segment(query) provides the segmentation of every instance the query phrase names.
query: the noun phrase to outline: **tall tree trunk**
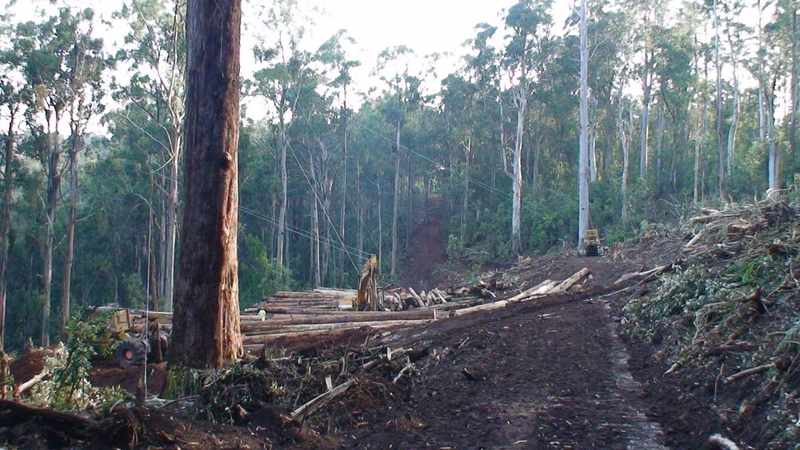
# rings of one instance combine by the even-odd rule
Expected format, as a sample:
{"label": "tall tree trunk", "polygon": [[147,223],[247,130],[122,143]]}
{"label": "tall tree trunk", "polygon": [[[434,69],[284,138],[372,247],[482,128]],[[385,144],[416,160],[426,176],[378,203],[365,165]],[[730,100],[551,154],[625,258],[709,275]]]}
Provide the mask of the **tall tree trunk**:
{"label": "tall tree trunk", "polygon": [[54,231],[56,210],[58,205],[59,191],[61,179],[60,164],[61,153],[58,126],[60,122],[60,110],[56,109],[54,113],[55,125],[51,127],[51,123],[48,117],[48,142],[49,148],[46,171],[47,181],[45,211],[45,236],[42,242],[42,258],[43,262],[42,277],[42,316],[41,343],[42,347],[49,346],[49,324],[50,320],[53,262]]}
{"label": "tall tree trunk", "polygon": [[278,266],[285,267],[286,259],[286,231],[288,192],[287,150],[288,144],[287,140],[286,129],[283,117],[281,115],[280,130],[280,145],[281,149],[280,158],[281,186],[281,196],[278,223],[278,232],[277,253],[276,258]]}
{"label": "tall tree trunk", "polygon": [[724,144],[723,127],[722,94],[722,63],[720,57],[720,23],[718,13],[718,1],[714,0],[713,5],[713,16],[715,31],[715,53],[716,85],[716,124],[718,157],[718,186],[720,201],[725,202],[727,197],[726,192],[726,172],[725,159],[726,153]]}
{"label": "tall tree trunk", "polygon": [[472,142],[469,136],[464,144],[465,156],[464,188],[463,195],[463,206],[461,218],[461,240],[462,244],[466,244],[467,219],[469,208],[470,171],[470,165],[472,157]]}
{"label": "tall tree trunk", "polygon": [[662,166],[663,141],[665,129],[665,116],[664,105],[662,101],[659,101],[658,106],[656,122],[657,122],[656,139],[656,150],[655,148],[656,157],[655,180],[656,192],[660,194],[661,190],[660,186]]}
{"label": "tall tree trunk", "polygon": [[396,124],[395,157],[394,192],[393,206],[392,229],[392,243],[390,269],[390,273],[392,277],[396,277],[397,259],[397,255],[399,242],[398,229],[399,201],[400,201],[401,165],[400,140],[401,136],[401,123],[399,119]]}
{"label": "tall tree trunk", "polygon": [[356,182],[356,197],[358,221],[357,226],[357,242],[358,256],[360,257],[364,256],[364,211],[362,199],[361,182],[361,163],[360,159],[357,159]]}
{"label": "tall tree trunk", "polygon": [[694,144],[694,154],[693,177],[693,202],[695,205],[699,204],[701,191],[700,181],[701,161],[701,150],[704,131],[704,127],[697,127],[701,129],[697,131]]}
{"label": "tall tree trunk", "polygon": [[[166,227],[165,225],[167,221],[166,217],[167,213],[166,204],[166,196],[162,194],[160,205],[160,214],[161,220],[159,228],[159,265],[158,269],[159,275],[159,296],[162,300],[166,298],[166,293],[165,289],[166,281],[166,266],[167,240]],[[159,189],[162,193],[166,188],[166,176],[161,175],[159,185]]]}
{"label": "tall tree trunk", "polygon": [[643,97],[642,114],[640,128],[640,177],[643,181],[646,178],[649,165],[649,151],[648,147],[649,135],[649,122],[652,82],[652,78],[649,66],[651,56],[646,49],[645,58],[645,72],[643,78]]}
{"label": "tall tree trunk", "polygon": [[70,150],[68,156],[68,171],[70,191],[70,200],[67,227],[67,237],[64,266],[62,287],[60,332],[62,337],[66,337],[66,328],[69,321],[70,312],[71,276],[74,259],[75,233],[77,218],[77,209],[79,197],[78,186],[78,163],[79,153],[81,149],[82,139],[80,131],[74,128]]}
{"label": "tall tree trunk", "polygon": [[312,195],[313,206],[312,213],[313,238],[311,243],[312,249],[311,253],[312,257],[313,279],[314,287],[320,287],[322,284],[320,257],[320,238],[319,203]]}
{"label": "tall tree trunk", "polygon": [[383,193],[382,186],[383,170],[379,169],[377,184],[378,197],[377,206],[377,220],[378,242],[378,249],[377,249],[379,261],[378,270],[380,272],[383,265],[383,233],[382,228],[383,222],[382,213]]}
{"label": "tall tree trunk", "polygon": [[523,142],[525,127],[525,118],[527,114],[528,92],[527,81],[521,81],[516,93],[517,111],[517,126],[516,130],[513,166],[513,191],[512,214],[512,253],[515,255],[520,255],[522,250],[521,237],[521,209],[523,182],[522,165]]}
{"label": "tall tree trunk", "polygon": [[589,158],[590,180],[593,183],[597,182],[598,178],[598,163],[596,147],[598,137],[596,131],[592,127],[589,134]]}
{"label": "tall tree trunk", "polygon": [[15,132],[16,120],[16,115],[19,110],[15,105],[9,105],[8,129],[5,141],[3,180],[2,210],[0,210],[0,352],[5,351],[5,335],[7,279],[7,275],[10,241],[11,221],[10,217],[13,185],[13,174],[12,170],[16,140]]}
{"label": "tall tree trunk", "polygon": [[589,160],[589,110],[588,71],[588,44],[587,40],[588,26],[588,13],[587,0],[581,0],[580,32],[580,128],[578,189],[579,193],[579,215],[578,248],[583,251],[585,242],[586,232],[589,227],[589,181],[590,177]]}
{"label": "tall tree trunk", "polygon": [[774,192],[782,188],[780,169],[780,154],[776,144],[775,107],[777,77],[771,84],[764,89],[765,93],[764,97],[765,101],[766,125],[766,141],[769,158],[769,189]]}
{"label": "tall tree trunk", "polygon": [[186,140],[186,199],[180,257],[180,269],[177,285],[170,358],[172,362],[185,367],[218,368],[243,354],[240,332],[237,265],[238,191],[239,92],[241,1],[189,0],[187,8],[187,90],[185,132]]}
{"label": "tall tree trunk", "polygon": [[166,206],[166,221],[165,226],[166,242],[164,299],[166,310],[173,311],[176,247],[178,222],[179,192],[179,172],[181,145],[181,135],[180,130],[175,129],[172,134],[172,140],[171,159],[169,167],[168,188]]}
{"label": "tall tree trunk", "polygon": [[792,2],[792,9],[791,13],[792,17],[791,50],[791,74],[790,99],[791,103],[790,108],[789,134],[790,152],[793,158],[797,158],[797,129],[798,107],[798,28],[797,6],[796,2]]}
{"label": "tall tree trunk", "polygon": [[314,288],[322,286],[322,272],[320,246],[320,229],[319,210],[320,202],[316,193],[320,191],[320,184],[317,175],[316,165],[312,154],[309,160],[309,168],[313,185],[311,198],[313,206],[312,211],[312,227],[311,254],[311,262],[310,266],[312,270]]}
{"label": "tall tree trunk", "polygon": [[347,187],[348,165],[348,128],[347,105],[347,83],[344,87],[343,108],[343,167],[341,204],[340,219],[340,225],[339,234],[342,240],[342,250],[337,252],[338,258],[337,265],[339,272],[336,283],[342,287],[346,279],[346,272],[344,269],[344,253],[347,252],[346,245],[346,224],[347,202]]}
{"label": "tall tree trunk", "polygon": [[628,218],[627,196],[629,173],[629,150],[628,137],[626,132],[624,108],[623,101],[623,87],[624,83],[621,83],[618,98],[617,125],[619,138],[622,154],[622,171],[620,191],[621,193],[621,219],[623,224],[627,222]]}
{"label": "tall tree trunk", "polygon": [[733,49],[733,42],[731,37],[733,80],[733,100],[731,124],[728,132],[727,143],[727,172],[730,177],[732,173],[735,156],[736,136],[738,128],[739,116],[739,108],[740,110],[739,99],[740,95],[739,90],[736,53]]}

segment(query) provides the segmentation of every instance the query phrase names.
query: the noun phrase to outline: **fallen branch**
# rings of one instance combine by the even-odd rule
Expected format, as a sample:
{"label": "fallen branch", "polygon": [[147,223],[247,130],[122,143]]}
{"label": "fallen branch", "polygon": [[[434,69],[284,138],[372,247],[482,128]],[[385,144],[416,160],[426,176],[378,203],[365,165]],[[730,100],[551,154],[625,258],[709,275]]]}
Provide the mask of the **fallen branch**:
{"label": "fallen branch", "polygon": [[499,302],[489,303],[485,304],[457,310],[453,311],[453,316],[457,317],[478,312],[488,311],[505,308],[511,301],[501,301]]}
{"label": "fallen branch", "polygon": [[614,285],[620,285],[625,283],[631,280],[644,280],[649,278],[649,277],[658,275],[668,270],[672,265],[663,265],[647,271],[624,274],[618,279],[614,283]]}
{"label": "fallen branch", "polygon": [[775,367],[775,363],[767,364],[744,370],[735,374],[724,379],[726,384],[732,383],[744,378],[767,371]]}
{"label": "fallen branch", "polygon": [[547,292],[549,294],[553,294],[562,293],[567,291],[577,284],[585,279],[591,275],[591,271],[587,268],[583,268],[561,283],[553,289]]}
{"label": "fallen branch", "polygon": [[718,448],[724,450],[740,450],[739,446],[729,439],[726,438],[719,434],[713,434],[708,440],[708,444],[716,447],[711,448]]}
{"label": "fallen branch", "polygon": [[548,279],[537,285],[520,293],[508,299],[507,301],[512,303],[521,301],[527,298],[538,295],[542,295],[546,293],[555,287],[559,283]]}
{"label": "fallen branch", "polygon": [[354,384],[355,380],[351,379],[316,397],[307,402],[296,409],[290,414],[291,418],[301,422],[306,418],[311,415],[333,399],[345,392]]}
{"label": "fallen branch", "polygon": [[13,395],[15,399],[20,398],[22,394],[37,384],[42,381],[49,375],[49,371],[45,369],[40,373],[33,377],[27,381],[19,385],[14,391]]}

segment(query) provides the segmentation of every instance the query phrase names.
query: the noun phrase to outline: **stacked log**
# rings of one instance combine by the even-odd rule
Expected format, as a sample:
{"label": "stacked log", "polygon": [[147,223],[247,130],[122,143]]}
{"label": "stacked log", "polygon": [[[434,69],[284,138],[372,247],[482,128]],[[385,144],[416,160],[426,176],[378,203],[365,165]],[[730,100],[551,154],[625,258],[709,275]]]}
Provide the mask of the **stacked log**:
{"label": "stacked log", "polygon": [[[502,309],[512,304],[531,301],[579,289],[591,275],[589,269],[582,269],[567,279],[560,281],[547,280],[533,287],[511,296],[502,294],[504,298],[498,299],[499,286],[495,283],[480,281],[474,284],[445,290],[437,289],[417,292],[412,288],[391,288],[382,290],[386,311],[354,311],[349,309],[357,295],[356,291],[324,288],[303,292],[282,291],[271,296],[255,307],[244,310],[240,320],[244,346],[248,352],[260,352],[267,346],[292,347],[296,344],[309,345],[358,333],[384,332],[414,327],[424,327],[437,320]],[[130,310],[133,331],[142,331],[148,319],[158,321],[160,326],[167,331],[171,328],[172,313]],[[114,310],[107,307],[101,310]]]}

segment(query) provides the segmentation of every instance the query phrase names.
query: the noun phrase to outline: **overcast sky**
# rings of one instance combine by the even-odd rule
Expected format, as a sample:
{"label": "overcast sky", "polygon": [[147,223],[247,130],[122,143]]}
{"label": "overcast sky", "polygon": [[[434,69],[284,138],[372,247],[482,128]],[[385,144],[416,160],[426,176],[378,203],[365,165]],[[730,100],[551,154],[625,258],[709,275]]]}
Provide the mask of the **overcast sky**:
{"label": "overcast sky", "polygon": [[[483,22],[499,25],[502,21],[502,12],[517,0],[298,0],[301,7],[307,11],[317,7],[322,12],[312,14],[315,24],[307,27],[309,33],[305,42],[306,50],[315,51],[323,41],[344,28],[357,42],[348,49],[350,58],[360,61],[362,65],[353,73],[355,90],[364,92],[380,83],[371,75],[379,53],[386,48],[399,45],[410,47],[421,58],[432,53],[449,54],[440,61],[437,73],[441,76],[454,70],[464,53],[463,43],[475,35],[474,25]],[[255,42],[254,36],[261,31],[258,27],[259,20],[255,13],[255,6],[268,4],[269,0],[245,0],[242,58],[242,75],[248,77],[256,69],[251,47]],[[18,0],[10,10],[19,21],[34,19],[44,11],[54,11],[51,0]],[[104,18],[109,19],[112,13],[121,7],[122,0],[60,0],[55,3],[83,7],[91,7]],[[554,0],[553,5],[554,32],[562,35],[564,22],[575,0]],[[125,35],[127,28],[118,24],[110,29],[105,29],[102,35],[109,51],[113,50]],[[250,117],[258,117],[261,101],[257,99],[244,99]],[[0,0],[0,10],[8,9],[9,0]]]}
{"label": "overcast sky", "polygon": [[[314,6],[322,11],[319,15],[314,15],[315,25],[310,30],[306,45],[312,52],[325,40],[341,29],[347,30],[357,43],[351,49],[351,58],[361,61],[362,66],[356,74],[358,84],[368,83],[369,75],[380,52],[388,47],[402,45],[410,47],[421,57],[434,53],[453,53],[455,57],[461,56],[462,44],[474,35],[474,25],[483,22],[499,24],[501,20],[501,12],[513,4],[516,0],[299,0],[302,8],[310,11]],[[244,34],[242,54],[244,75],[253,70],[251,51],[253,40],[247,38],[255,35],[258,19],[253,15],[254,5],[270,0],[245,0]],[[21,21],[34,19],[43,11],[53,11],[50,0],[17,1],[11,9],[16,19]],[[59,4],[67,3],[74,6],[91,7],[106,19],[123,4],[121,0],[62,0]],[[574,0],[556,0],[553,12],[558,30]],[[125,27],[114,27],[103,34],[109,49],[125,35]],[[8,8],[9,0],[0,0],[3,11]],[[452,60],[443,63],[452,67]]]}

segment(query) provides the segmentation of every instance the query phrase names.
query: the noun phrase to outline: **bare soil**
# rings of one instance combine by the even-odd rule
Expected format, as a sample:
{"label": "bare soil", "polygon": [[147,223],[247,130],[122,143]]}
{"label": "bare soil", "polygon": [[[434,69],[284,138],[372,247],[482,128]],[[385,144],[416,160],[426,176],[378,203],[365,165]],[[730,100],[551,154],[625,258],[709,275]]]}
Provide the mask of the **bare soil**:
{"label": "bare soil", "polygon": [[[430,340],[431,356],[420,367],[420,374],[404,387],[403,394],[392,399],[382,408],[363,413],[359,428],[340,433],[343,448],[491,448],[570,449],[681,448],[701,448],[707,436],[718,428],[713,412],[679,393],[682,387],[661,380],[664,369],[650,365],[649,347],[633,344],[626,346],[618,336],[611,303],[621,300],[614,296],[602,298],[612,281],[637,263],[615,263],[606,259],[563,257],[537,258],[527,274],[531,285],[545,278],[562,279],[583,267],[590,267],[594,275],[588,294],[567,295],[555,301],[520,305],[505,310],[445,321],[406,339]],[[399,337],[396,345],[402,345],[404,337]]]}
{"label": "bare soil", "polygon": [[417,290],[429,289],[437,284],[436,269],[447,261],[447,249],[442,222],[444,211],[446,205],[441,197],[432,197],[428,206],[424,211],[420,221],[416,223],[407,249],[399,284],[405,287],[411,287]]}

